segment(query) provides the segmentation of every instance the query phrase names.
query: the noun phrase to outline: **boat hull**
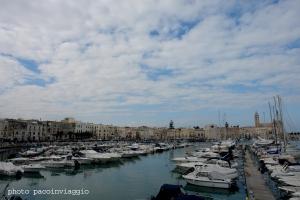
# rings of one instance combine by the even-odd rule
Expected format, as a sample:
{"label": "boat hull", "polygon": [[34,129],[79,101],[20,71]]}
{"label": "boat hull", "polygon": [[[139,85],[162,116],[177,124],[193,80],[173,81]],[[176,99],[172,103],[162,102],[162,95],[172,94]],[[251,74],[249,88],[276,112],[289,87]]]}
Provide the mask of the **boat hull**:
{"label": "boat hull", "polygon": [[231,183],[227,182],[210,181],[200,180],[190,179],[186,179],[187,183],[194,185],[206,187],[219,188],[227,189],[231,187]]}

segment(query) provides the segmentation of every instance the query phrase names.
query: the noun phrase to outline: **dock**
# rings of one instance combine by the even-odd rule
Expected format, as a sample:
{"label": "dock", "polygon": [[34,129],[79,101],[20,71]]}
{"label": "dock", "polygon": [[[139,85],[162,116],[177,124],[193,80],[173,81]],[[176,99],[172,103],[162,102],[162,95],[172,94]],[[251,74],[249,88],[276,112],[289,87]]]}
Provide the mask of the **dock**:
{"label": "dock", "polygon": [[247,149],[245,156],[245,170],[246,182],[248,191],[250,198],[250,199],[261,200],[274,200],[276,199],[268,186],[265,181],[264,178],[260,172],[252,159],[249,151]]}

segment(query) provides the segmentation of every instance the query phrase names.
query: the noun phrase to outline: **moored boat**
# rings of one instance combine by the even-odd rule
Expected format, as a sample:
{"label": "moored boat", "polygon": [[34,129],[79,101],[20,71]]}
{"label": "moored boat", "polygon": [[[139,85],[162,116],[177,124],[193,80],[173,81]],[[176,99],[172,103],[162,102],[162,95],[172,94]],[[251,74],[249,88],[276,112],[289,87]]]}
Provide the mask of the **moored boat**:
{"label": "moored boat", "polygon": [[199,186],[210,187],[217,188],[221,188],[228,189],[232,187],[233,183],[232,179],[226,178],[225,178],[223,174],[220,173],[215,171],[211,172],[198,172],[196,171],[182,177],[187,181],[187,183]]}
{"label": "moored boat", "polygon": [[30,164],[28,165],[23,165],[22,168],[24,171],[24,173],[38,173],[42,170],[46,168],[40,164]]}
{"label": "moored boat", "polygon": [[24,172],[24,170],[20,167],[15,165],[11,162],[0,162],[0,175],[7,176],[12,176],[21,177]]}

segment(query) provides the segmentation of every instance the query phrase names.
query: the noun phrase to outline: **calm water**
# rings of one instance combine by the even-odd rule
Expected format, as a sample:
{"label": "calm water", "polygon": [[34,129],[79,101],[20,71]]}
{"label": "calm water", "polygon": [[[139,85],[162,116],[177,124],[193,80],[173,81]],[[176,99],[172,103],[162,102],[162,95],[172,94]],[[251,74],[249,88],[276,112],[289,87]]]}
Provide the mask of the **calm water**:
{"label": "calm water", "polygon": [[[30,191],[30,195],[22,195],[27,199],[41,200],[72,199],[88,199],[92,200],[96,199],[111,200],[136,200],[149,199],[153,195],[157,194],[162,184],[166,183],[183,185],[188,193],[196,193],[217,199],[237,199],[235,200],[245,199],[245,194],[243,185],[238,181],[239,191],[231,192],[224,190],[201,188],[188,185],[178,174],[172,172],[175,166],[171,159],[174,157],[184,155],[186,151],[191,151],[193,147],[188,148],[172,150],[159,154],[148,155],[135,159],[125,160],[117,164],[102,166],[85,167],[76,172],[68,171],[42,171],[42,177],[24,177],[19,180],[6,180],[0,179],[0,189],[2,190],[7,183],[10,183],[9,189],[26,189]],[[87,195],[74,196],[70,195],[39,195],[33,196],[33,190],[42,189],[53,189],[87,189],[90,193]]]}

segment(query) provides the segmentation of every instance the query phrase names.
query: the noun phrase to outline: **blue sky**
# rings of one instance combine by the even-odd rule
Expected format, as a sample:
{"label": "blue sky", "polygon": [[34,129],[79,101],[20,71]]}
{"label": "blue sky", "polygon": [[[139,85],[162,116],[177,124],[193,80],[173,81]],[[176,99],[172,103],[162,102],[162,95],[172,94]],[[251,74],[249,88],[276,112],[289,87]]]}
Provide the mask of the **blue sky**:
{"label": "blue sky", "polygon": [[0,118],[13,117],[59,120],[67,116],[71,116],[83,121],[120,125],[133,125],[166,126],[172,118],[175,122],[175,126],[193,127],[213,123],[218,124],[218,112],[231,124],[245,126],[253,124],[253,115],[257,110],[261,115],[261,119],[269,120],[268,103],[274,95],[281,95],[285,104],[284,114],[287,120],[287,130],[300,130],[300,56],[300,12],[300,2],[296,0],[277,1],[267,0],[243,1],[234,0],[225,2],[220,0],[188,1],[154,0],[122,2],[118,1],[105,2],[88,0],[84,2],[72,1],[27,1],[21,2],[13,0],[2,3],[0,12]]}

